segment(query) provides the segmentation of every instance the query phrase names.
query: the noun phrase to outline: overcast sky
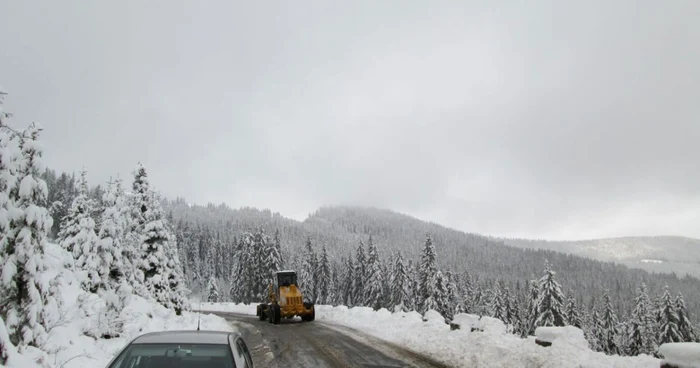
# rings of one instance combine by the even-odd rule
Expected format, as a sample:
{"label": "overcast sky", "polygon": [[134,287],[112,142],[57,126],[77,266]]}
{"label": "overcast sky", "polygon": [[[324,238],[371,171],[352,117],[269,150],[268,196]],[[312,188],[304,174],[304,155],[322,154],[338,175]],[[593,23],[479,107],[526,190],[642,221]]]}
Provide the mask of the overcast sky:
{"label": "overcast sky", "polygon": [[87,168],[92,185],[117,175],[127,179],[139,160],[147,167],[153,186],[169,197],[185,197],[191,202],[263,207],[300,220],[323,204],[356,204],[389,208],[459,229],[493,235],[561,239],[664,234],[700,236],[700,1],[611,1],[281,1],[46,1],[0,1],[0,83],[9,93],[5,108],[16,115],[10,124],[23,126],[34,120],[44,125],[45,163],[61,172]]}

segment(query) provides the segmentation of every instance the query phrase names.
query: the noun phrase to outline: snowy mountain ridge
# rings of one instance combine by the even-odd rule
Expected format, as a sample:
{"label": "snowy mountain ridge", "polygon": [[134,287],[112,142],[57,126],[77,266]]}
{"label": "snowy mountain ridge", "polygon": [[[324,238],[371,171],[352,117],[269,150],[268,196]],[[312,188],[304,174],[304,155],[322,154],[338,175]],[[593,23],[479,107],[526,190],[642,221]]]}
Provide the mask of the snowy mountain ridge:
{"label": "snowy mountain ridge", "polygon": [[682,274],[686,273],[696,276],[700,276],[700,239],[677,236],[649,236],[647,237],[624,237],[569,241],[557,241],[522,239],[492,238],[507,244],[521,248],[540,249],[549,250],[581,256],[602,261],[614,261],[632,267],[650,271]]}

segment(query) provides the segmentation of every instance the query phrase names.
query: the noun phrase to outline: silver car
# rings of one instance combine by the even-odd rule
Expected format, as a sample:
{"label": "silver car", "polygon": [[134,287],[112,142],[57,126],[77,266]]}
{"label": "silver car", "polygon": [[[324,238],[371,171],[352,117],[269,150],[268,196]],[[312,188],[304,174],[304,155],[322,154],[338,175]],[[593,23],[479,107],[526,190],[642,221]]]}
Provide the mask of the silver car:
{"label": "silver car", "polygon": [[249,350],[240,334],[236,332],[202,331],[163,331],[159,332],[147,333],[136,338],[120,351],[107,366],[107,368],[253,368],[253,362]]}

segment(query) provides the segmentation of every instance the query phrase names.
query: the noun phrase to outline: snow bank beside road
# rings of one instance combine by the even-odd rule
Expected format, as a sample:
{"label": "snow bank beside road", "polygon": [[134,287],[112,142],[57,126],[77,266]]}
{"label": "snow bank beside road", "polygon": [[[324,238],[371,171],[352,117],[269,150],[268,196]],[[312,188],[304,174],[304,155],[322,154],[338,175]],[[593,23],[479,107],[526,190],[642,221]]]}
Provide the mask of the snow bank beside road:
{"label": "snow bank beside road", "polygon": [[468,328],[451,331],[448,325],[423,322],[421,315],[415,312],[403,313],[391,313],[386,310],[374,311],[370,308],[355,307],[350,309],[343,307],[317,306],[316,319],[322,321],[354,328],[374,336],[405,347],[416,352],[456,367],[475,367],[486,368],[495,367],[550,368],[592,368],[604,367],[627,368],[659,368],[659,360],[648,356],[630,357],[608,356],[581,346],[580,341],[557,340],[551,347],[543,347],[536,344],[533,339],[522,339],[511,334],[504,334],[499,331],[471,332]]}
{"label": "snow bank beside road", "polygon": [[670,343],[662,344],[659,349],[659,353],[664,356],[664,362],[685,368],[700,368],[700,343],[686,342],[681,343]]}
{"label": "snow bank beside road", "polygon": [[[483,332],[472,332],[468,329],[450,330],[449,324],[436,323],[436,318],[430,313],[427,323],[423,321],[423,316],[416,312],[400,313],[392,313],[384,309],[377,311],[363,307],[348,308],[344,306],[333,307],[318,305],[316,309],[316,321],[353,328],[367,334],[401,346],[454,367],[499,368],[503,367],[532,368],[599,368],[603,367],[620,368],[657,368],[661,365],[658,359],[647,356],[630,357],[610,356],[591,350],[577,338],[569,338],[565,335],[558,337],[550,347],[543,347],[536,344],[534,338],[522,339],[488,323]],[[225,312],[255,315],[256,304],[249,305],[228,303],[201,303],[201,310],[213,312]],[[198,308],[197,304],[193,303],[193,308]],[[492,320],[487,318],[485,322]]]}

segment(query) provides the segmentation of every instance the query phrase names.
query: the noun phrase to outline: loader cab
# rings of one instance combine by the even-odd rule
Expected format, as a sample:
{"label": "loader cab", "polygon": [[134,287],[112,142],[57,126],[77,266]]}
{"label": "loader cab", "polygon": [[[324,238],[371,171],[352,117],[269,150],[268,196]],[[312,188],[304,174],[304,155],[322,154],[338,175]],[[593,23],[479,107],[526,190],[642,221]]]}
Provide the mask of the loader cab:
{"label": "loader cab", "polygon": [[274,280],[275,284],[275,290],[279,290],[279,287],[284,287],[293,285],[297,285],[297,276],[295,271],[281,271],[276,273]]}

